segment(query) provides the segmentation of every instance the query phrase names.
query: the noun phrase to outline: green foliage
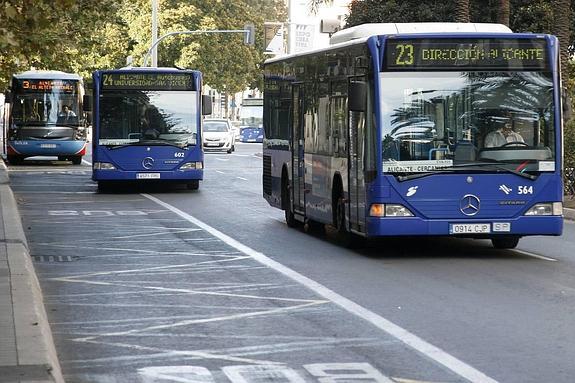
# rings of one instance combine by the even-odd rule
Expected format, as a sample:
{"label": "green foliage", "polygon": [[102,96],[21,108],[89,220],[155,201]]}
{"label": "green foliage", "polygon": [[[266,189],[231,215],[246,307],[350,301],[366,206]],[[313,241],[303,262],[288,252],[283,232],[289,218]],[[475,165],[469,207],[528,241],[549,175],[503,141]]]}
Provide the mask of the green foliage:
{"label": "green foliage", "polygon": [[[97,69],[119,68],[125,65],[126,56],[133,55],[135,65],[141,65],[144,56],[151,44],[151,2],[147,0],[84,0],[80,2],[72,0],[4,0],[0,5],[0,89],[4,89],[13,73],[34,68],[77,72],[89,80],[91,72]],[[256,25],[256,47],[244,46],[242,34],[212,35],[182,35],[171,37],[160,43],[158,50],[159,66],[177,66],[202,70],[206,83],[218,89],[233,92],[241,90],[250,85],[255,86],[261,76],[260,64],[264,59],[262,46],[264,21],[282,21],[287,17],[284,0],[159,0],[159,36],[174,31],[210,29],[242,29],[247,22]]]}
{"label": "green foliage", "polygon": [[385,1],[377,0],[353,0],[350,5],[350,14],[346,20],[347,24],[346,27],[358,25],[365,23],[402,22],[439,22],[451,19],[455,9],[453,1],[439,2],[432,0],[389,0]]}
{"label": "green foliage", "polygon": [[[115,0],[85,0],[78,2],[71,0],[5,0],[0,5],[0,88],[4,88],[13,73],[32,68],[70,71],[79,70],[86,67],[84,61],[94,49],[101,49],[107,45],[95,38],[110,24],[115,22],[117,10]],[[98,61],[109,59],[107,51],[98,56]]]}

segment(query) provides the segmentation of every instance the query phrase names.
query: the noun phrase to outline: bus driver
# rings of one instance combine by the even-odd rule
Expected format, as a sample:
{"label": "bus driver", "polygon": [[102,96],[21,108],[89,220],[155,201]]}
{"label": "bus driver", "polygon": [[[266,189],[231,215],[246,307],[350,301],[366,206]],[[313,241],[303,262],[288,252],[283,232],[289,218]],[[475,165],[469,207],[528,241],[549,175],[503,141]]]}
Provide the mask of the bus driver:
{"label": "bus driver", "polygon": [[502,146],[508,143],[518,142],[523,143],[524,141],[523,137],[518,133],[513,131],[512,126],[512,120],[508,119],[503,125],[503,126],[496,130],[489,133],[486,137],[484,143],[484,147],[497,147]]}

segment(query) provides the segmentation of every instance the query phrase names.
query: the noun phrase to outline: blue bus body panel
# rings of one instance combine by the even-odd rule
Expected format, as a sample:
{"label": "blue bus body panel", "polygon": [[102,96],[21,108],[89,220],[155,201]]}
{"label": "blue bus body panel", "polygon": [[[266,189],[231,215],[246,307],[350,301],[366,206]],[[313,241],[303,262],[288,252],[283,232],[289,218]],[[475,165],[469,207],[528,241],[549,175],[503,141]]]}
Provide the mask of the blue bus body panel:
{"label": "blue bus body panel", "polygon": [[[450,224],[465,223],[510,223],[511,231],[498,234],[526,235],[561,235],[563,223],[562,216],[525,216],[524,213],[537,203],[562,201],[562,192],[561,179],[553,173],[544,173],[536,181],[514,175],[504,174],[456,174],[434,175],[400,183],[390,176],[383,177],[381,186],[369,189],[369,200],[373,203],[401,204],[409,208],[415,217],[392,218],[368,218],[368,235],[375,236],[402,235],[450,235]],[[469,195],[478,199],[478,211],[472,216],[464,214]]]}
{"label": "blue bus body panel", "polygon": [[85,149],[86,141],[80,140],[23,140],[21,141],[8,141],[7,145],[17,153],[20,155],[29,156],[54,156],[79,155]]}
{"label": "blue bus body panel", "polygon": [[188,162],[203,162],[203,154],[200,148],[193,146],[183,149],[172,146],[128,146],[123,148],[111,149],[101,146],[97,146],[93,156],[93,162],[108,163],[112,163],[117,170],[93,170],[93,180],[137,180],[138,173],[160,173],[160,180],[203,180],[203,169],[179,170],[180,166]]}

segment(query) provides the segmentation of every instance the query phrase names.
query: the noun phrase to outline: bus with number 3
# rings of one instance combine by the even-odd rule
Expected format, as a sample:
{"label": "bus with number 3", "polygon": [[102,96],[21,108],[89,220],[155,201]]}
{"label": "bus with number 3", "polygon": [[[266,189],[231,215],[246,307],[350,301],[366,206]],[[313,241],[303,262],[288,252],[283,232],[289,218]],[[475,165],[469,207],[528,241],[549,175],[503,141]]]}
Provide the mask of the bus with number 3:
{"label": "bus with number 3", "polygon": [[170,68],[134,68],[114,70],[101,70],[93,73],[93,170],[92,177],[101,189],[108,188],[116,184],[129,181],[138,182],[166,182],[186,184],[189,189],[196,190],[203,177],[204,156],[201,137],[202,115],[211,114],[211,99],[207,96],[202,96],[202,77],[199,71]]}
{"label": "bus with number 3", "polygon": [[39,156],[56,157],[60,160],[72,161],[73,165],[80,165],[86,152],[86,123],[82,109],[82,105],[84,93],[83,81],[80,75],[58,71],[32,70],[13,75],[10,90],[6,92],[5,104],[3,142],[3,151],[6,155],[8,162],[12,164],[21,164],[25,158]]}
{"label": "bus with number 3", "polygon": [[500,24],[410,23],[404,24],[368,24],[339,31],[332,36],[329,47],[267,60],[264,65],[264,102],[263,195],[270,205],[284,210],[288,227],[306,223],[311,227],[334,226],[339,236],[347,245],[362,237],[443,236],[490,239],[495,248],[514,248],[521,237],[535,235],[560,236],[563,228],[562,143],[562,107],[558,39],[550,35],[514,32]]}

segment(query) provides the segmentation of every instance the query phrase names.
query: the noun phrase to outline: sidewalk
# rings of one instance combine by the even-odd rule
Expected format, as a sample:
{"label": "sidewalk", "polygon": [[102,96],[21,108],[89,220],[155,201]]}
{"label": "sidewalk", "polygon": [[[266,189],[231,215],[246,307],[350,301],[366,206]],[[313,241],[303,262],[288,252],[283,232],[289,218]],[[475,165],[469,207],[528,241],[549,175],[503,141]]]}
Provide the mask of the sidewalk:
{"label": "sidewalk", "polygon": [[14,196],[10,188],[8,174],[3,161],[0,157],[0,383],[64,383],[62,376],[44,307],[40,287],[35,274]]}

